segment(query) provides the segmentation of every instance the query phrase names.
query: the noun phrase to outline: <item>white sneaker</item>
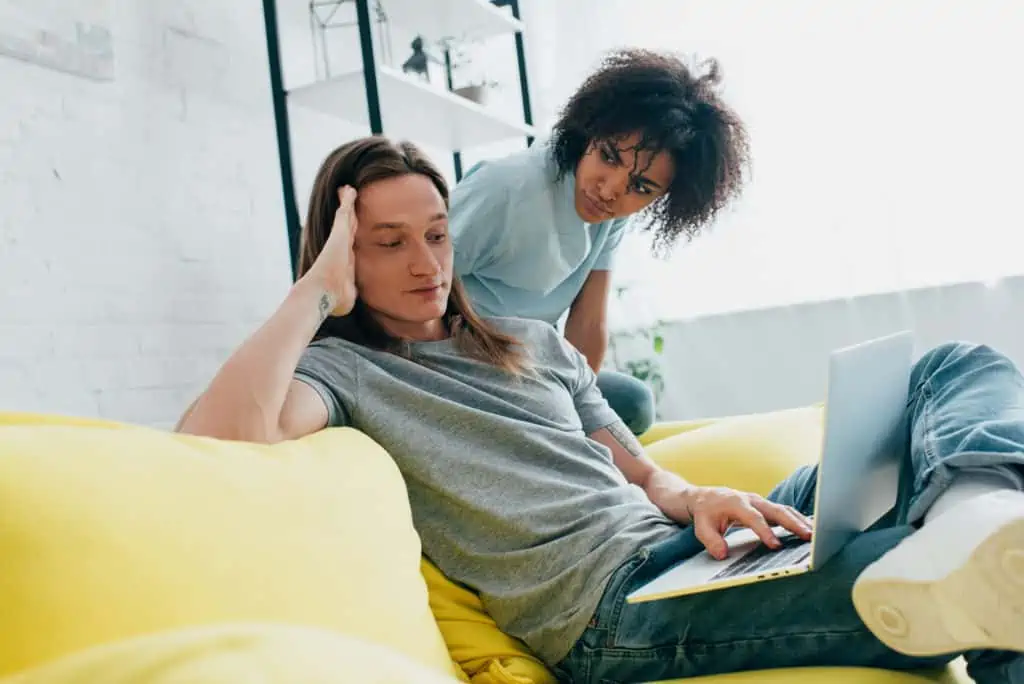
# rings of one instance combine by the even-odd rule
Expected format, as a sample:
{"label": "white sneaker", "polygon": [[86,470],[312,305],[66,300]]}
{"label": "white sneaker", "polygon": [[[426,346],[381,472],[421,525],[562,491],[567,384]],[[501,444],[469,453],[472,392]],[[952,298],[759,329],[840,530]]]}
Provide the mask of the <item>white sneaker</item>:
{"label": "white sneaker", "polygon": [[1005,490],[974,497],[936,517],[864,570],[857,579],[852,590],[853,603],[863,622],[881,641],[899,653],[922,656],[954,653],[970,649],[998,649],[1024,652],[1024,492]]}

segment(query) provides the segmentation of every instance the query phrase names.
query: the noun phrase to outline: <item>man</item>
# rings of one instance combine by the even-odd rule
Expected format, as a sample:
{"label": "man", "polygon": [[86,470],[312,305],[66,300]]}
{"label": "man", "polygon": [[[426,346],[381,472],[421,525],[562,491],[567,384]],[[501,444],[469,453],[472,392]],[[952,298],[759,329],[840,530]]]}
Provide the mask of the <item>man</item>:
{"label": "man", "polygon": [[1024,568],[1024,410],[1024,377],[1006,358],[983,346],[947,345],[930,352],[914,367],[908,416],[912,431],[902,496],[907,514],[895,525],[863,533],[815,573],[689,597],[627,606],[624,597],[633,588],[702,546],[718,557],[726,551],[722,534],[732,523],[748,526],[770,547],[780,544],[770,528],[776,523],[806,539],[814,491],[814,468],[803,469],[781,483],[770,499],[725,488],[697,487],[655,466],[597,390],[595,375],[582,356],[547,324],[527,319],[484,319],[475,313],[453,271],[453,253],[447,230],[447,189],[440,173],[415,147],[370,137],[344,145],[325,159],[314,184],[297,281],[275,314],[232,355],[182,420],[180,429],[193,434],[270,443],[298,438],[331,425],[359,428],[389,451],[404,476],[424,553],[449,577],[474,589],[501,629],[522,639],[561,675],[576,682],[657,680],[757,668],[818,664],[911,668],[940,665],[965,651],[976,682],[1024,682]]}
{"label": "man", "polygon": [[705,74],[697,74],[673,56],[640,50],[614,52],[569,100],[554,128],[550,143],[539,143],[521,153],[474,166],[452,192],[450,223],[455,252],[455,268],[477,310],[484,315],[538,319],[556,326],[564,315],[564,337],[585,356],[607,401],[636,435],[648,430],[655,417],[654,397],[644,383],[614,371],[600,371],[608,341],[606,313],[615,253],[632,218],[645,211],[655,247],[664,251],[681,236],[694,237],[739,190],[748,155],[746,133],[739,119],[717,95],[718,70],[713,63]]}

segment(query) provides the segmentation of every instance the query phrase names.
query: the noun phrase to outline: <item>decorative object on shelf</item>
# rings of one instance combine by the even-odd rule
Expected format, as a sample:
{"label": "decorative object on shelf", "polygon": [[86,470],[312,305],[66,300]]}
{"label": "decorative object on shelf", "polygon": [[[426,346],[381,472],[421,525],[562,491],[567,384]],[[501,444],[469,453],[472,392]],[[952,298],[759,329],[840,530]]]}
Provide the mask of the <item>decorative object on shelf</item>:
{"label": "decorative object on shelf", "polygon": [[[472,74],[469,67],[474,63],[468,47],[474,43],[464,42],[458,42],[450,39],[441,41],[441,45],[447,53],[450,70],[452,74],[451,85],[452,92],[466,99],[485,106],[488,99],[489,90],[498,86],[498,82],[487,78],[485,74],[479,72]],[[466,77],[467,72],[471,75]]]}
{"label": "decorative object on shelf", "polygon": [[411,73],[420,79],[426,82],[430,83],[430,70],[429,68],[431,63],[440,64],[440,60],[426,52],[424,48],[424,41],[422,36],[417,36],[412,42],[410,46],[413,51],[412,55],[402,64],[402,69],[403,73]]}
{"label": "decorative object on shelf", "polygon": [[[328,31],[334,29],[354,27],[355,31],[350,32],[351,35],[345,37],[345,43],[359,43],[359,23],[355,15],[355,0],[309,0],[310,24],[312,35],[318,79],[331,78],[332,74]],[[372,23],[377,26],[377,38],[375,42],[381,51],[379,58],[382,64],[391,65],[391,43],[389,19],[379,0],[372,3],[373,11]],[[336,16],[343,5],[352,4],[352,19],[340,19]],[[342,43],[335,37],[335,46]]]}
{"label": "decorative object on shelf", "polygon": [[496,82],[485,82],[487,83],[475,84],[458,88],[453,90],[454,93],[464,98],[482,105],[486,105],[487,103],[489,89],[497,85]]}
{"label": "decorative object on shelf", "polygon": [[[406,74],[412,74],[422,81],[429,83],[432,81],[430,72],[434,72],[434,76],[444,77],[444,60],[428,51],[422,36],[417,36],[410,45],[413,49],[413,53],[401,66],[401,73]],[[443,82],[444,78],[439,78],[439,82]]]}
{"label": "decorative object on shelf", "polygon": [[[293,277],[297,270],[301,228],[292,162],[289,116],[291,111],[313,111],[369,129],[370,133],[408,139],[424,145],[451,150],[453,181],[462,179],[462,151],[524,136],[529,146],[539,134],[533,123],[519,0],[306,0],[313,41],[315,72],[305,77],[284,79],[277,7],[281,0],[263,0],[270,84]],[[481,107],[469,98],[483,96],[468,90],[469,97],[456,95],[451,90],[467,85],[494,85],[481,81],[452,84],[448,61],[430,42],[448,36],[474,41],[490,40],[502,36],[511,38],[518,73],[501,86],[515,86],[522,109],[522,117],[511,111],[512,107]],[[400,70],[406,54],[392,61],[391,25],[410,37],[423,35],[430,84]],[[492,56],[496,61],[509,58],[496,52]],[[70,0],[38,0],[65,3]],[[29,0],[0,0],[11,3]]]}

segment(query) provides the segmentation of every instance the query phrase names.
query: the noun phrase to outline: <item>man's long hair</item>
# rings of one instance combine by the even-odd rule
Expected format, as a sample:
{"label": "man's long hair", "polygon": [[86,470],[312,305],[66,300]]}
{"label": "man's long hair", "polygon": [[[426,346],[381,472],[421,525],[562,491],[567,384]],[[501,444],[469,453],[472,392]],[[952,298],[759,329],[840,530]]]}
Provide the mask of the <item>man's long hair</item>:
{"label": "man's long hair", "polygon": [[[437,167],[413,144],[406,142],[393,142],[383,136],[370,136],[346,143],[329,154],[322,164],[315,178],[302,233],[298,273],[300,277],[309,270],[327,242],[339,204],[338,190],[346,184],[358,190],[369,184],[384,179],[411,174],[421,174],[432,182],[448,207],[449,195],[447,184]],[[517,339],[498,330],[480,317],[474,310],[462,283],[454,274],[443,320],[456,345],[468,355],[515,373],[523,370],[524,360]],[[316,338],[339,337],[360,345],[408,356],[407,342],[389,334],[372,315],[365,303],[358,296],[353,310],[347,315],[339,317],[329,316],[320,327]]]}

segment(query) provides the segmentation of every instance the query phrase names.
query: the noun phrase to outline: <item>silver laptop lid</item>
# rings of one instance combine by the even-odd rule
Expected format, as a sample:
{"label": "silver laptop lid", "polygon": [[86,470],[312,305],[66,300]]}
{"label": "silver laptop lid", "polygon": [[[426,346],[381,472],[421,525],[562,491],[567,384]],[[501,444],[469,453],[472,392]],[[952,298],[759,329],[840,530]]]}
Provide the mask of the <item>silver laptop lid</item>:
{"label": "silver laptop lid", "polygon": [[818,474],[815,507],[815,531],[810,566],[815,569],[827,561],[855,535],[864,530],[895,504],[901,460],[906,443],[905,415],[914,342],[911,332],[905,331],[837,350],[830,355],[822,454]]}

